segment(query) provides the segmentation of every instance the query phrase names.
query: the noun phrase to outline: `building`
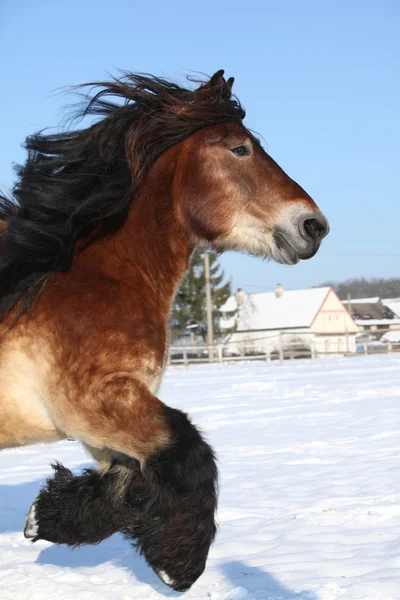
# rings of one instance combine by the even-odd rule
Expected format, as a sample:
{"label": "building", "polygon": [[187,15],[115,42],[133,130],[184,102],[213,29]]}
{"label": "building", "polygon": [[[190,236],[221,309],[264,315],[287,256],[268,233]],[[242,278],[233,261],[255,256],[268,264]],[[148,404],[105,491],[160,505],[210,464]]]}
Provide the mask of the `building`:
{"label": "building", "polygon": [[382,301],[385,306],[391,310],[395,317],[395,318],[400,319],[400,298],[391,298],[389,299],[383,299]]}
{"label": "building", "polygon": [[247,294],[240,290],[219,309],[222,314],[219,326],[227,331],[231,330],[228,348],[231,353],[244,355],[261,353],[272,354],[284,350],[285,354],[296,356],[305,356],[313,354],[341,354],[347,351],[354,352],[356,344],[355,338],[359,328],[332,288],[328,287],[285,291],[279,284],[274,292]]}
{"label": "building", "polygon": [[342,301],[344,305],[352,315],[355,321],[362,331],[385,331],[393,329],[400,329],[400,299],[391,299],[383,300],[378,297],[354,299],[347,301]]}

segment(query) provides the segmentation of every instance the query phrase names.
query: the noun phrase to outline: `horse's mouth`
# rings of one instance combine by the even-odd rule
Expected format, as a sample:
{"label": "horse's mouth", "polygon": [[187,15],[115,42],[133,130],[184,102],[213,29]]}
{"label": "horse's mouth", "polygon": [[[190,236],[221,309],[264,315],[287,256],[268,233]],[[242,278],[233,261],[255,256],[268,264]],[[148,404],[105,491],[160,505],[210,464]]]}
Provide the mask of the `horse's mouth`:
{"label": "horse's mouth", "polygon": [[294,265],[298,263],[300,259],[300,257],[287,240],[280,232],[276,232],[274,236],[274,245],[272,249],[272,256],[275,261],[282,264]]}

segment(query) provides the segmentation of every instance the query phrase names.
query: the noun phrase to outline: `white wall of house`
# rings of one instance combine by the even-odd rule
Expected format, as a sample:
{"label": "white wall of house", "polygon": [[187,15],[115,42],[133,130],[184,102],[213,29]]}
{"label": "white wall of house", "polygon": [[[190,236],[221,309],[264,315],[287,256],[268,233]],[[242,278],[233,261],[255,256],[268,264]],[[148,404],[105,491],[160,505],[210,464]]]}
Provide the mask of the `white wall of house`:
{"label": "white wall of house", "polygon": [[327,355],[335,354],[340,355],[349,352],[355,353],[356,349],[356,333],[347,333],[347,335],[319,335],[314,337],[314,349],[316,354]]}
{"label": "white wall of house", "polygon": [[311,330],[319,334],[328,333],[330,334],[347,332],[350,333],[359,333],[359,328],[334,291],[331,289],[328,294],[320,309],[316,315],[311,325]]}
{"label": "white wall of house", "polygon": [[[314,317],[310,317],[310,326],[291,329],[273,329],[238,331],[232,334],[228,350],[236,354],[247,354],[270,353],[278,351],[282,342],[284,350],[297,350],[308,349],[317,354],[342,354],[349,351],[354,352],[356,348],[356,334],[359,333],[359,328],[334,291],[331,289],[322,296],[322,303],[320,307],[316,306]],[[262,323],[262,315],[258,315],[258,319]]]}
{"label": "white wall of house", "polygon": [[[308,349],[313,353],[321,355],[343,354],[347,352],[355,352],[356,348],[356,333],[347,332],[347,335],[318,334],[310,328],[303,328],[303,329],[284,331],[282,333],[282,344],[285,351]],[[248,332],[236,332],[232,334],[228,348],[230,352],[241,355],[248,354],[255,354],[279,352],[281,331],[276,330],[268,330],[270,331]]]}
{"label": "white wall of house", "polygon": [[[257,354],[279,352],[280,342],[280,330],[269,330],[267,331],[234,332],[231,336],[229,341],[228,350],[236,354]],[[307,348],[311,347],[311,340],[315,337],[309,328],[301,328],[303,329],[294,330],[283,334],[282,343],[285,348],[294,347],[298,344]]]}

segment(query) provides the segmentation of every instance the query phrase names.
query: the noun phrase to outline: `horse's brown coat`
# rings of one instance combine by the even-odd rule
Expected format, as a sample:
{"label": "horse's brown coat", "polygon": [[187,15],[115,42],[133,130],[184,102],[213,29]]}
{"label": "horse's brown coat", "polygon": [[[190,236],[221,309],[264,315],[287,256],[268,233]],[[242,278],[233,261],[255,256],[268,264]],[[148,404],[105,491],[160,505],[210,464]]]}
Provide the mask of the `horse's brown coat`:
{"label": "horse's brown coat", "polygon": [[[133,74],[102,84],[84,110],[103,117],[85,130],[28,137],[28,161],[20,169],[13,200],[0,195],[0,343],[0,448],[53,441],[70,435],[82,441],[98,463],[97,471],[89,469],[77,477],[59,463],[31,506],[23,533],[28,539],[70,544],[96,543],[118,531],[131,538],[159,577],[176,591],[186,591],[202,573],[216,532],[217,483],[218,475],[214,452],[184,412],[163,404],[156,395],[166,363],[171,302],[195,246],[237,250],[291,264],[314,255],[329,226],[311,198],[265,153],[256,139],[243,125],[244,110],[231,94],[232,79],[225,81],[221,70],[196,90],[188,90],[163,79]],[[124,99],[124,104],[109,101],[110,95]]]}
{"label": "horse's brown coat", "polygon": [[[4,447],[73,436],[106,455],[113,451],[121,452],[144,462],[152,454],[170,443],[170,435],[161,415],[162,403],[155,395],[165,364],[167,350],[170,306],[177,286],[189,263],[191,252],[196,244],[212,244],[219,249],[238,249],[266,255],[276,221],[291,207],[298,206],[312,213],[318,210],[311,198],[283,172],[240,124],[224,123],[202,129],[163,153],[145,178],[133,201],[125,224],[115,235],[77,249],[71,272],[53,274],[30,317],[25,316],[7,333],[13,314],[2,325],[3,341],[1,349],[0,404],[3,409],[0,424],[0,445]],[[238,160],[229,149],[244,142],[252,146],[252,156]]]}

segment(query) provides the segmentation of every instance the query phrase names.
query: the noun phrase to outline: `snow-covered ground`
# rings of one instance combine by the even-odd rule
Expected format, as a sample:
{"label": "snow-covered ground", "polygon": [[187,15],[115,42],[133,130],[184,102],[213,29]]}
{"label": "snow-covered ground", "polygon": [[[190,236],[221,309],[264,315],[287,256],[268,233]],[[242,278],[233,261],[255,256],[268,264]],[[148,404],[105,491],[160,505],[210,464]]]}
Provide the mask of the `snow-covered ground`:
{"label": "snow-covered ground", "polygon": [[[210,365],[169,369],[159,396],[168,404],[188,410],[218,452],[221,482],[218,538],[211,550],[207,570],[186,595],[185,599],[224,600],[400,600],[400,356],[386,355],[306,361],[287,361],[283,367],[265,363]],[[88,465],[88,458],[76,442],[3,451],[0,456],[0,600],[112,600],[178,598],[182,596],[165,587],[124,539],[117,535],[97,546],[73,549],[41,541],[33,545],[22,536],[25,516],[36,494],[50,472],[49,462],[56,459],[77,471]]]}

